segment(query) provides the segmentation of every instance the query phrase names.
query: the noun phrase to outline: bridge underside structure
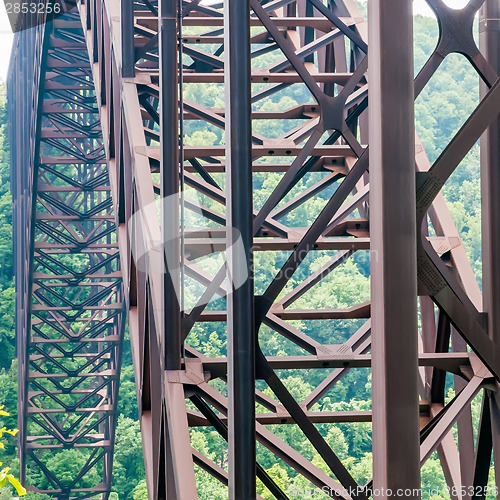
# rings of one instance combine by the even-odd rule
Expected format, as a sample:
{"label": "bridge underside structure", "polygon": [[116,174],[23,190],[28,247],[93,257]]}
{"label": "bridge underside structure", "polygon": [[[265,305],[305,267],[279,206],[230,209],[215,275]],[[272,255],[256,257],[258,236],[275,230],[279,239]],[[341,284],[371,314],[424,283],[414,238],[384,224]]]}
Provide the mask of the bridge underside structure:
{"label": "bridge underside structure", "polygon": [[[437,47],[414,79],[411,0],[369,0],[367,21],[354,0],[241,0],[222,3],[167,0],[82,0],[71,12],[16,35],[8,87],[16,259],[21,479],[41,478],[29,486],[59,498],[109,498],[124,320],[127,311],[137,390],[149,498],[194,500],[209,476],[227,487],[230,499],[263,498],[254,491],[282,500],[295,495],[258,462],[270,454],[297,482],[334,498],[369,498],[374,491],[420,488],[420,469],[436,451],[453,499],[484,498],[489,478],[500,487],[500,271],[500,173],[499,0],[472,0],[460,11],[437,0],[427,0],[441,27]],[[432,165],[414,129],[413,104],[448,55],[464,54],[482,82],[478,106]],[[483,277],[481,290],[441,190],[479,138],[481,143]],[[372,424],[374,479],[360,481],[329,439],[329,430],[337,426]],[[358,373],[373,389],[372,405],[361,410],[350,401],[331,407],[337,383]],[[364,303],[344,278],[353,265],[371,275],[371,298]],[[50,467],[64,460],[79,468],[72,477],[58,477]],[[195,430],[211,432],[213,449],[196,448]],[[309,392],[301,395],[290,386],[291,374],[309,382]],[[307,453],[286,436],[286,428],[310,442]],[[472,419],[471,404],[481,403],[479,424]],[[479,49],[474,38],[474,21],[479,11]]]}

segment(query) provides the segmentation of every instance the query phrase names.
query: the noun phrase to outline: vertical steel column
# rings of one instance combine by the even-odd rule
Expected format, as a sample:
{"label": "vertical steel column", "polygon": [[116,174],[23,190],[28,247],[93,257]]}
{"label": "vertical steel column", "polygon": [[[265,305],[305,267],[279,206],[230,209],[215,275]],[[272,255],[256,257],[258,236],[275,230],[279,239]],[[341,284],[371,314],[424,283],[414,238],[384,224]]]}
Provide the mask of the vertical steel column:
{"label": "vertical steel column", "polygon": [[121,26],[122,48],[122,77],[127,78],[133,78],[135,74],[134,31],[134,4],[133,0],[121,0]]}
{"label": "vertical steel column", "polygon": [[378,498],[389,498],[398,488],[415,489],[415,494],[405,496],[418,499],[417,490],[420,486],[419,455],[417,312],[415,174],[414,146],[412,0],[373,0],[369,5],[369,28],[370,174],[372,279],[373,435],[374,486]]}
{"label": "vertical steel column", "polygon": [[[481,138],[481,180],[482,202],[482,247],[483,269],[483,310],[488,313],[488,330],[491,337],[499,346],[500,342],[500,285],[500,198],[498,194],[500,187],[500,117],[496,117]],[[500,0],[486,0],[480,12],[480,46],[483,53],[496,72],[500,72]],[[500,470],[498,466],[500,459],[500,424],[497,420],[500,398],[493,393],[490,408],[492,414],[491,425],[492,439],[495,461],[496,484],[500,487]],[[482,97],[487,92],[486,84],[481,84],[481,91]]]}
{"label": "vertical steel column", "polygon": [[[489,322],[489,331],[495,341],[500,342],[500,308],[496,306],[500,303],[500,199],[498,192],[500,185],[500,171],[498,167],[500,163],[500,119],[498,116],[489,127],[481,139],[481,167],[482,189],[482,215],[483,231],[482,235],[483,265],[483,310],[488,312]],[[480,40],[481,49],[487,59],[496,71],[500,72],[500,0],[487,0],[481,9]],[[482,93],[484,94],[486,90],[483,86]]]}
{"label": "vertical steel column", "polygon": [[[225,33],[226,139],[226,184],[228,205],[227,214],[228,270],[232,278],[248,271],[248,278],[240,288],[233,289],[228,301],[228,332],[229,436],[229,499],[234,500],[244,500],[255,498],[256,478],[255,411],[255,346],[254,295],[252,269],[252,212],[251,107],[250,100],[251,94],[249,0],[226,0],[224,18]],[[231,250],[233,228],[240,232],[245,254]]]}
{"label": "vertical steel column", "polygon": [[161,172],[162,220],[162,233],[165,255],[165,271],[163,277],[163,335],[165,363],[165,370],[179,370],[181,366],[181,314],[177,292],[180,286],[180,243],[179,220],[179,134],[178,111],[178,67],[177,44],[177,0],[159,0],[159,49],[160,85]]}

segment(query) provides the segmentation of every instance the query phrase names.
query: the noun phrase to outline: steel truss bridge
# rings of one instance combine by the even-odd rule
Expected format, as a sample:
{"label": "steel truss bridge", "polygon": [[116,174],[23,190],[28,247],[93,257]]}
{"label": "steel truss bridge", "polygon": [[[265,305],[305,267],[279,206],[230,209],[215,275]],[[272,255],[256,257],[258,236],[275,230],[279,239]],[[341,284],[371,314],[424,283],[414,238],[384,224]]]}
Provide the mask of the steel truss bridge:
{"label": "steel truss bridge", "polygon": [[[108,498],[112,487],[112,463],[124,327],[127,316],[134,363],[149,499],[197,499],[196,469],[227,485],[230,499],[254,499],[257,478],[277,500],[292,498],[259,463],[256,444],[331,498],[367,499],[375,489],[419,488],[421,467],[436,450],[454,500],[484,498],[491,464],[500,464],[500,123],[500,0],[472,0],[460,11],[437,0],[426,0],[439,20],[439,42],[422,70],[413,78],[411,0],[370,0],[368,21],[352,0],[229,0],[222,4],[192,0],[84,0],[57,19],[31,18],[34,28],[16,34],[8,84],[14,216],[21,478],[40,477],[31,487],[60,499]],[[476,109],[432,165],[414,130],[413,102],[452,52],[465,55],[481,81],[481,99]],[[483,281],[481,291],[441,191],[446,182],[481,136]],[[370,255],[372,300],[345,308],[304,309],[301,303],[342,270],[346,260]],[[374,478],[359,485],[319,431],[318,424],[353,424],[372,421]],[[370,411],[319,411],[321,401],[349,371],[363,369],[372,375],[373,399]],[[190,444],[190,429],[204,427],[216,432],[227,446],[227,468]],[[299,429],[323,460],[321,468],[279,437],[278,427],[292,425]],[[227,339],[227,357],[211,357],[192,341],[194,335],[214,327]],[[286,374],[302,372],[322,380],[298,400],[282,380]],[[50,468],[58,454],[80,465],[75,477],[61,477]],[[297,90],[308,97],[286,109],[268,105]],[[204,257],[220,254],[229,246],[227,266],[203,266]],[[312,256],[321,254],[325,263],[294,281],[295,270],[309,269]],[[471,401],[482,398],[479,428],[473,428]],[[352,335],[342,337],[335,329],[340,320],[358,326]],[[252,201],[252,187],[268,182],[266,198]],[[311,224],[303,228],[293,216],[300,208],[309,212]],[[272,353],[263,338],[281,339],[282,351]],[[195,143],[182,139],[187,128],[202,131]],[[266,263],[274,254],[279,272],[271,277]],[[479,49],[474,38],[474,19],[479,11]],[[453,383],[455,398],[445,398],[446,381]],[[278,136],[271,124],[281,123],[286,131]],[[312,326],[323,325],[321,341]],[[225,139],[213,140],[222,129]]]}

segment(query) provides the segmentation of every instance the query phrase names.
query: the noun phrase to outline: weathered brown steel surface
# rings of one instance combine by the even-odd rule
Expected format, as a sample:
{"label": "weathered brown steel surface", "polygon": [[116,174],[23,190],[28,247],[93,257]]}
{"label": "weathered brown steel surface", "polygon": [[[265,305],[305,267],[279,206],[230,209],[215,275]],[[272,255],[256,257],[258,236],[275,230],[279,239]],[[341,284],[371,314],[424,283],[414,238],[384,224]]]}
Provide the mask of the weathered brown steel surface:
{"label": "weathered brown steel surface", "polygon": [[[413,103],[413,69],[412,2],[408,0],[375,0],[370,3],[369,31],[370,35],[370,86],[369,91],[370,113],[370,226],[372,254],[377,257],[371,259],[372,334],[372,352],[373,464],[374,488],[393,491],[406,488],[416,492],[420,486],[419,463],[419,435],[417,346],[417,304],[415,174],[415,133]],[[398,39],[399,49],[394,49],[394,39]]]}
{"label": "weathered brown steel surface", "polygon": [[[428,0],[441,26],[439,44],[412,85],[409,0],[369,1],[372,48],[369,73],[367,24],[353,0],[284,0],[237,2],[224,12],[221,4],[200,2],[83,0],[78,9],[85,36],[71,39],[81,49],[85,40],[91,63],[78,71],[92,71],[113,203],[106,215],[115,214],[139,402],[147,480],[150,499],[196,499],[195,465],[228,486],[230,499],[253,497],[254,474],[277,499],[290,498],[254,459],[254,450],[242,445],[256,432],[253,440],[333,498],[367,498],[374,487],[416,487],[419,469],[436,450],[454,500],[471,498],[469,487],[486,485],[492,452],[500,454],[499,403],[494,389],[500,378],[500,361],[495,306],[498,285],[496,202],[497,117],[500,107],[496,45],[499,0],[473,0],[461,10],[450,9],[440,0]],[[465,54],[486,85],[480,105],[432,166],[417,136],[413,144],[412,95],[419,95],[446,56],[456,51]],[[372,337],[375,393],[382,395],[374,405],[375,479],[359,485],[316,427],[316,423],[372,421],[372,412],[317,411],[314,407],[351,370],[372,367]],[[484,154],[485,204],[485,302],[440,190],[466,154],[490,125]],[[373,271],[373,303],[351,304],[349,308],[305,310],[296,304],[344,263],[368,249]],[[244,255],[254,254],[255,293],[247,280],[242,288],[224,280],[225,268],[209,272],[198,260],[221,251],[235,240],[225,221],[240,230]],[[190,427],[212,426],[229,445],[229,472],[190,446]],[[221,322],[230,347],[229,358],[207,358],[190,340],[206,322]],[[297,425],[329,467],[326,473],[276,436],[273,425]],[[316,369],[322,380],[299,402],[282,383],[280,370]],[[284,89],[305,88],[305,101],[286,109],[268,111],[259,107]],[[183,143],[183,128],[194,121],[203,128],[226,129],[226,143],[208,142],[210,134],[202,135],[196,145]],[[205,102],[189,100],[207,82],[222,86],[227,77],[245,79],[222,100],[213,95]],[[25,282],[18,283],[25,301],[46,289],[27,286],[30,277],[29,254],[17,257]],[[251,183],[261,182],[266,172],[276,175],[267,197],[251,207]],[[290,279],[296,271],[308,268],[311,254],[325,250],[330,260],[299,282]],[[268,255],[282,251],[280,273],[265,279],[259,254]],[[262,338],[270,332],[288,340],[288,355],[272,356]],[[484,394],[479,438],[474,445],[470,403],[479,394]],[[19,353],[29,353],[28,315],[18,308]],[[308,333],[307,322],[328,320],[331,341],[322,343]],[[297,208],[317,206],[313,223],[299,228],[290,216]],[[336,336],[334,319],[357,320],[359,328],[350,338]],[[244,58],[225,65],[224,53],[235,46],[246,52],[250,42],[251,69]],[[474,15],[484,4],[480,52],[473,38]],[[72,74],[72,60],[49,57],[54,73]],[[66,131],[41,125],[38,138],[49,143]],[[283,135],[276,136],[265,124],[272,120],[293,120]],[[456,398],[445,404],[446,372],[455,375]],[[228,17],[241,24],[240,35],[250,28],[247,40],[223,28]],[[43,59],[48,47],[26,36],[20,47],[34,45]],[[75,17],[61,17],[55,26],[78,30]],[[34,221],[43,228],[57,223],[43,211]],[[157,211],[155,204],[161,197],[172,196],[176,204]],[[21,401],[28,407],[24,384],[32,381],[21,368]],[[59,82],[45,78],[45,93],[60,92]],[[56,212],[63,227],[73,224],[72,213]],[[40,241],[35,252],[51,253],[52,240]],[[261,387],[270,387],[273,397],[254,388],[253,372]],[[65,82],[66,92],[81,88],[82,82]],[[259,56],[269,53],[273,62],[264,68]],[[247,410],[240,436],[236,417]],[[64,164],[63,158],[44,159],[44,165]],[[21,427],[23,450],[32,437]],[[19,225],[18,242],[30,241]],[[79,140],[85,141],[89,131],[77,129]],[[35,108],[24,112],[26,116],[42,116]],[[450,430],[457,423],[458,447]],[[368,128],[368,96],[371,100],[370,135]],[[11,110],[15,109],[15,93],[11,86]],[[255,400],[261,405],[252,424]],[[25,187],[28,197],[36,195],[32,186]],[[417,291],[420,321],[416,322]],[[28,80],[41,87],[34,74]],[[244,95],[250,83],[250,103]]]}

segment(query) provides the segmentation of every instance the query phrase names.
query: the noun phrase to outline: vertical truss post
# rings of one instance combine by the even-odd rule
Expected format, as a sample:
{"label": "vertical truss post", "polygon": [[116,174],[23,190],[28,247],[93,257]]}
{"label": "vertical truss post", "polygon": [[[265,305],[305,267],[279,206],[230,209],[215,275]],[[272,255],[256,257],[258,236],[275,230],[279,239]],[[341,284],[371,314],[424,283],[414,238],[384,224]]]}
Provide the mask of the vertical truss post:
{"label": "vertical truss post", "polygon": [[180,285],[180,249],[179,226],[179,143],[178,102],[178,81],[177,68],[178,64],[177,45],[177,0],[160,0],[159,5],[159,39],[160,71],[160,118],[161,140],[161,181],[162,211],[162,228],[163,246],[165,254],[165,268],[163,278],[163,325],[165,365],[166,370],[181,370],[181,315],[177,293]]}
{"label": "vertical truss post", "polygon": [[[488,312],[488,329],[490,337],[498,344],[500,340],[500,310],[498,306],[500,299],[500,199],[498,195],[500,184],[500,117],[496,117],[481,138],[481,178],[482,200],[482,227],[483,277],[483,311]],[[500,0],[486,0],[480,12],[480,45],[486,59],[498,74],[500,70]],[[491,415],[491,424],[492,440],[496,465],[500,461],[500,425],[497,421],[499,400],[497,394],[492,394]],[[481,84],[481,91],[483,98],[487,90],[486,84]],[[496,467],[496,483],[500,487],[500,474]]]}
{"label": "vertical truss post", "polygon": [[[253,278],[251,274],[252,250],[252,187],[251,98],[249,0],[232,1],[226,1],[224,14],[226,59],[225,81],[226,89],[226,156],[227,196],[228,202],[226,231],[227,235],[229,277],[233,278],[248,272],[248,279],[238,288],[234,287],[228,301],[228,362],[229,394],[229,496],[230,500],[255,498],[256,478],[255,409],[255,341],[253,294]],[[234,252],[232,246],[232,230],[239,231],[244,252]]]}
{"label": "vertical truss post", "polygon": [[408,0],[375,0],[370,3],[369,22],[370,49],[369,56],[370,142],[371,232],[373,352],[373,426],[374,488],[379,489],[378,498],[389,498],[388,489],[395,491],[399,488],[416,490],[420,487],[419,466],[419,440],[417,366],[417,335],[416,234],[413,86],[412,22],[412,2]]}
{"label": "vertical truss post", "polygon": [[[497,194],[500,187],[500,172],[498,168],[500,161],[500,120],[498,116],[491,124],[481,139],[481,173],[482,183],[483,259],[483,310],[488,312],[489,324],[489,331],[494,340],[500,341],[500,308],[496,307],[500,300],[500,199]],[[481,9],[480,40],[481,47],[488,61],[496,71],[500,71],[500,0],[487,0]]]}
{"label": "vertical truss post", "polygon": [[133,78],[135,74],[134,24],[134,4],[133,0],[121,0],[121,26],[122,48],[122,77],[127,78]]}

